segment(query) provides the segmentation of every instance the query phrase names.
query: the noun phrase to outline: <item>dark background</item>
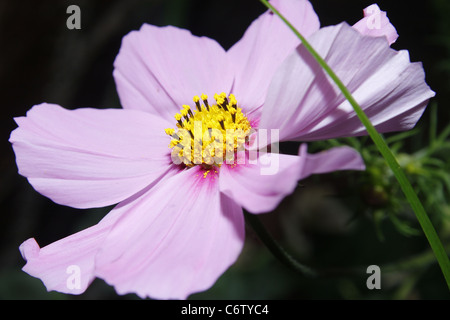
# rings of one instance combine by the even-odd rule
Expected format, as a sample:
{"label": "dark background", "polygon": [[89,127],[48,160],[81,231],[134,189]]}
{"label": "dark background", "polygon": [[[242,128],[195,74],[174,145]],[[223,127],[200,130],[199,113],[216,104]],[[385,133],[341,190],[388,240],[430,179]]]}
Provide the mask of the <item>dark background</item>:
{"label": "dark background", "polygon": [[[258,0],[243,0],[213,1],[209,0],[87,1],[8,1],[0,1],[0,82],[1,86],[0,189],[0,299],[135,299],[134,295],[120,297],[98,278],[82,296],[70,296],[47,292],[41,282],[20,270],[24,263],[17,247],[25,240],[34,236],[41,247],[97,222],[109,209],[78,210],[58,205],[34,191],[24,178],[18,175],[13,152],[8,140],[11,131],[16,127],[13,117],[22,116],[34,105],[43,102],[55,103],[70,109],[82,107],[120,108],[112,75],[113,63],[124,35],[146,23],[157,25],[173,25],[191,30],[193,34],[214,38],[226,49],[239,40],[246,28],[265,8]],[[444,280],[432,258],[420,268],[398,269],[383,276],[382,290],[367,290],[365,268],[371,264],[388,265],[428,251],[429,247],[423,236],[405,237],[388,224],[384,225],[384,240],[377,237],[371,218],[358,214],[358,207],[350,204],[360,201],[357,193],[350,201],[330,199],[323,203],[322,197],[349,183],[340,176],[331,175],[309,180],[307,191],[302,189],[286,199],[277,211],[262,217],[272,233],[304,261],[326,271],[318,279],[310,279],[289,270],[273,258],[249,229],[245,249],[239,261],[208,291],[191,298],[266,299],[434,299],[450,298]],[[438,95],[433,100],[438,107],[439,129],[449,123],[450,60],[450,6],[446,0],[428,0],[416,5],[408,1],[377,1],[378,5],[385,11],[401,36],[392,48],[409,50],[412,61],[423,61],[427,82]],[[346,21],[352,25],[362,17],[362,10],[372,1],[311,0],[323,26]],[[81,9],[81,30],[67,30],[66,25],[66,7],[76,3]],[[298,203],[308,203],[310,213],[299,218],[295,214]],[[297,231],[286,228],[286,220],[301,223]],[[428,109],[417,126],[427,127],[429,115]],[[357,215],[357,223],[349,228],[346,220]],[[324,213],[324,205],[330,210]]]}

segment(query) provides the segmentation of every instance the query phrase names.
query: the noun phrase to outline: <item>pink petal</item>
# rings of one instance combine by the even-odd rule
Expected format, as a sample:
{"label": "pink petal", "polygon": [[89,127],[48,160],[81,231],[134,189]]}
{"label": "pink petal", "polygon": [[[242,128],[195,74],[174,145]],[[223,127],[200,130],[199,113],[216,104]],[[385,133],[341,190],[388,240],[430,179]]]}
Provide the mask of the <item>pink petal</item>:
{"label": "pink petal", "polygon": [[327,151],[311,155],[306,153],[306,144],[303,144],[299,151],[299,156],[295,156],[279,154],[261,154],[256,164],[252,164],[249,162],[235,166],[222,166],[220,174],[220,190],[251,213],[258,213],[269,212],[276,208],[283,198],[293,192],[297,185],[298,180],[305,178],[313,174],[330,172],[338,170],[364,170],[364,165],[363,160],[355,150],[347,147],[334,148]]}
{"label": "pink petal", "polygon": [[[252,23],[243,36],[227,53],[234,66],[236,76],[233,88],[233,92],[241,106],[245,110],[253,112],[262,106],[272,77],[280,63],[298,46],[300,42],[290,29],[275,15],[267,11]],[[319,20],[310,3],[305,0],[275,0],[270,2],[305,36],[309,36],[320,28]]]}
{"label": "pink petal", "polygon": [[160,27],[144,24],[139,31],[133,31],[123,38],[122,45],[114,64],[114,76],[119,96],[123,107],[129,109],[137,109],[160,115],[173,122],[173,116],[185,104],[194,105],[192,100],[195,95],[207,94],[211,99],[215,93],[229,92],[232,86],[233,78],[225,51],[217,42],[208,38],[193,36],[189,31],[170,26]]}
{"label": "pink petal", "polygon": [[248,163],[235,166],[222,166],[220,174],[220,190],[240,205],[250,212],[255,213],[269,212],[276,208],[283,198],[293,192],[296,186],[305,159],[300,157],[273,153],[275,154],[261,154],[256,164],[252,164]]}
{"label": "pink petal", "polygon": [[16,118],[19,127],[12,132],[10,140],[12,142],[20,175],[26,176],[34,188],[57,203],[79,208],[100,207],[120,202],[147,186],[166,172],[170,165],[170,150],[168,146],[170,139],[164,132],[164,128],[171,125],[161,119],[140,111],[117,109],[107,109],[103,110],[86,108],[69,111],[56,105],[44,103],[33,107],[25,117]]}
{"label": "pink petal", "polygon": [[96,225],[46,246],[41,249],[33,238],[27,240],[20,246],[20,250],[23,257],[27,262],[23,269],[27,273],[42,280],[48,291],[57,291],[70,294],[79,294],[83,293],[95,277],[94,274],[94,259],[99,247],[119,216],[117,215],[109,214]]}
{"label": "pink petal", "polygon": [[[384,39],[363,36],[343,22],[337,26],[323,28],[308,39],[312,45],[340,78],[369,117],[377,129],[382,132],[408,130],[416,124],[433,93],[424,81],[424,73],[421,63],[411,63],[407,51],[394,51]],[[314,140],[366,134],[364,127],[356,116],[351,106],[334,83],[310,55],[303,46],[299,46],[296,52],[286,59],[277,71],[270,86],[260,123],[260,128],[280,128],[280,140]]]}
{"label": "pink petal", "polygon": [[302,144],[300,151],[300,157],[305,157],[304,165],[300,174],[300,180],[314,174],[321,174],[344,170],[365,170],[365,164],[360,154],[356,150],[346,146],[332,148],[315,154],[308,154],[306,151],[306,144]]}
{"label": "pink petal", "polygon": [[390,44],[394,43],[397,40],[398,36],[397,32],[395,28],[390,22],[385,11],[381,11],[377,4],[373,4],[364,9],[364,18],[352,26],[362,34],[375,37],[385,36],[389,43]]}
{"label": "pink petal", "polygon": [[161,299],[184,299],[190,294],[207,289],[213,285],[217,279],[237,258],[241,251],[244,240],[244,225],[242,209],[219,193],[215,173],[203,178],[203,171],[194,168],[182,171],[169,179],[165,179],[152,189],[133,201],[125,201],[112,211],[119,212],[123,217],[109,234],[96,260],[97,276],[114,286],[119,295],[132,292],[140,296]]}

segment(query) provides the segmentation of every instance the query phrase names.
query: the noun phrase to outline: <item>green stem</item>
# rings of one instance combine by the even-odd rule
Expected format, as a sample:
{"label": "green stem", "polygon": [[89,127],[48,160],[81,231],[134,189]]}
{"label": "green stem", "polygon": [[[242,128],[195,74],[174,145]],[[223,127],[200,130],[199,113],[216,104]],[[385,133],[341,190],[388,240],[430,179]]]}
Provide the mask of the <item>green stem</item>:
{"label": "green stem", "polygon": [[382,137],[374,127],[367,116],[346,87],[329,66],[292,24],[266,0],[260,0],[264,5],[281,19],[294,33],[301,41],[303,45],[319,64],[327,73],[339,88],[342,93],[352,106],[358,117],[365,127],[368,133],[394,174],[400,185],[402,190],[410,204],[433,251],[439,264],[450,290],[450,261],[438,236],[432,224],[415,192],[393,154]]}
{"label": "green stem", "polygon": [[273,237],[269,234],[264,226],[256,215],[245,212],[244,214],[247,222],[257,234],[259,238],[270,251],[273,255],[283,263],[294,270],[308,276],[315,276],[316,274],[313,270],[306,266],[300,263],[294,258],[290,255],[275,241]]}

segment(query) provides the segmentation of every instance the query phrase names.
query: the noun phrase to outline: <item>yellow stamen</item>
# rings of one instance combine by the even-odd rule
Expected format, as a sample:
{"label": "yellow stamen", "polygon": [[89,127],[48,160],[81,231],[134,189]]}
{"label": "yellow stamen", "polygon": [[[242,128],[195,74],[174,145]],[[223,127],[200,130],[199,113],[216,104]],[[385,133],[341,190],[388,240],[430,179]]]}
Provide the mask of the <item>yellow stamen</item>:
{"label": "yellow stamen", "polygon": [[175,130],[176,129],[171,128],[167,128],[166,130],[165,128],[165,133],[170,136],[172,136],[174,134]]}
{"label": "yellow stamen", "polygon": [[184,117],[186,117],[188,113],[188,110],[187,109],[184,109],[180,110],[181,115]]}
{"label": "yellow stamen", "polygon": [[208,105],[208,96],[204,94],[200,96],[194,96],[193,100],[198,109],[192,112],[190,106],[184,104],[179,113],[175,114],[176,125],[178,132],[171,128],[165,129],[166,134],[172,137],[169,147],[173,148],[172,159],[178,163],[183,163],[189,167],[196,165],[200,165],[205,168],[204,178],[213,167],[220,167],[225,160],[230,164],[229,160],[235,158],[235,153],[243,149],[245,143],[246,137],[251,131],[251,125],[247,118],[237,106],[237,101],[234,95],[230,94],[229,96],[223,93],[213,95],[217,104]]}

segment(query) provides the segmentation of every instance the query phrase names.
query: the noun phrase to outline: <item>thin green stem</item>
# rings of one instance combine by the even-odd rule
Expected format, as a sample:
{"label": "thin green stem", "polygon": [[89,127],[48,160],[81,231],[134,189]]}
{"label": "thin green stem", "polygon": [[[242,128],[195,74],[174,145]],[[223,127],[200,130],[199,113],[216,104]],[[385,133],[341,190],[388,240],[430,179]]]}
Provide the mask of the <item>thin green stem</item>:
{"label": "thin green stem", "polygon": [[270,251],[273,255],[283,263],[294,270],[308,276],[315,276],[316,272],[300,263],[283,249],[268,232],[267,230],[256,215],[247,213],[244,213],[247,222],[257,234],[259,238]]}
{"label": "thin green stem", "polygon": [[327,73],[339,88],[342,93],[352,106],[358,117],[365,127],[369,135],[372,139],[381,154],[391,169],[399,183],[403,192],[408,200],[437,259],[447,284],[450,290],[450,261],[438,236],[423,206],[407,178],[404,172],[401,168],[393,154],[382,137],[372,124],[367,116],[346,87],[334,72],[309,43],[291,23],[266,0],[260,0],[264,5],[281,19],[294,33],[301,41],[303,45],[319,64]]}

